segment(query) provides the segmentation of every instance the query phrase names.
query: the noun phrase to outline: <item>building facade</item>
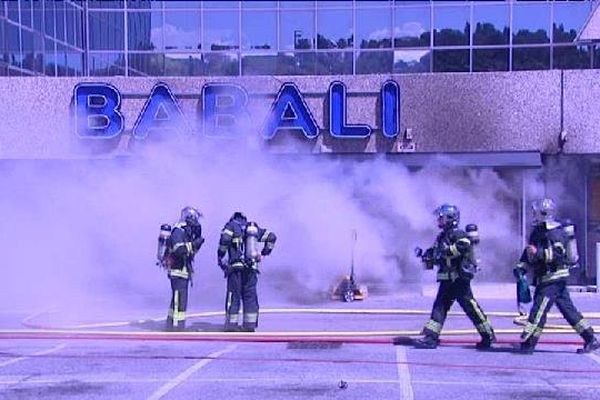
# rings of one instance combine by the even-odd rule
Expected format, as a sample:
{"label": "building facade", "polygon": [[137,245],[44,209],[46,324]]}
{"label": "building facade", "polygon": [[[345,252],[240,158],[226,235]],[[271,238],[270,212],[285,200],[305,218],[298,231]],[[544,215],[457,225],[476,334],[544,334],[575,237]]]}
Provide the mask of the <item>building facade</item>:
{"label": "building facade", "polygon": [[258,75],[343,75],[442,72],[470,72],[600,68],[600,50],[595,46],[577,46],[573,42],[593,7],[593,1],[211,1],[90,0],[86,1],[16,0],[0,2],[0,40],[3,56],[0,60],[0,75],[93,76],[223,76]]}

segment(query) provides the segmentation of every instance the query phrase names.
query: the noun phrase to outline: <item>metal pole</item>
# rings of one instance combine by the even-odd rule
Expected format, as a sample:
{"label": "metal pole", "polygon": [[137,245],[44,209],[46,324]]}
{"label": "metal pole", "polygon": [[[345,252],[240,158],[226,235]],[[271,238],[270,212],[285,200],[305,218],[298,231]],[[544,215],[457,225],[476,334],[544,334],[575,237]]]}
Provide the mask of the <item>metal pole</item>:
{"label": "metal pole", "polygon": [[596,293],[600,293],[600,247],[600,243],[596,242]]}

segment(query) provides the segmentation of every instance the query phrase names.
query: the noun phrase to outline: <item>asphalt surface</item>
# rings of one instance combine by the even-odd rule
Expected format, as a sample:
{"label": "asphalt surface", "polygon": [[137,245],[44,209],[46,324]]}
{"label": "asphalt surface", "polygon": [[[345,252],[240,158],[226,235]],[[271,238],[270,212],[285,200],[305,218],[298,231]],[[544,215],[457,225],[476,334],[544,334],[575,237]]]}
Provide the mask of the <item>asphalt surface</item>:
{"label": "asphalt surface", "polygon": [[[450,399],[600,399],[600,354],[578,355],[575,345],[541,344],[536,353],[529,356],[516,354],[511,343],[498,344],[491,352],[480,352],[473,349],[477,336],[466,336],[474,340],[472,344],[448,344],[431,351],[387,344],[359,344],[311,342],[305,343],[259,343],[183,341],[83,340],[1,340],[0,345],[0,399],[268,399],[428,399],[444,397]],[[419,329],[428,316],[300,315],[265,314],[261,318],[260,331],[323,331]],[[430,309],[433,298],[426,296],[401,296],[375,296],[362,303],[321,303],[309,307]],[[163,323],[137,320],[164,315],[164,309],[144,308],[109,317],[99,311],[89,316],[87,322],[136,321],[110,330],[142,332],[160,330]],[[0,311],[0,328],[23,329],[21,321],[32,314],[25,310]],[[190,330],[216,331],[220,329],[222,317],[188,320]],[[584,311],[599,311],[599,296],[594,294],[573,294],[574,302]],[[485,311],[514,311],[513,302],[508,299],[481,299]],[[471,327],[465,316],[455,316],[448,319],[445,330]],[[42,324],[65,319],[61,312],[39,314],[32,319]],[[514,327],[510,318],[491,318],[496,328]],[[577,335],[544,335],[543,339],[577,340]],[[266,304],[262,307],[298,307],[298,304]],[[507,335],[502,340],[517,340],[519,335]],[[219,308],[204,308],[193,311],[219,311]]]}

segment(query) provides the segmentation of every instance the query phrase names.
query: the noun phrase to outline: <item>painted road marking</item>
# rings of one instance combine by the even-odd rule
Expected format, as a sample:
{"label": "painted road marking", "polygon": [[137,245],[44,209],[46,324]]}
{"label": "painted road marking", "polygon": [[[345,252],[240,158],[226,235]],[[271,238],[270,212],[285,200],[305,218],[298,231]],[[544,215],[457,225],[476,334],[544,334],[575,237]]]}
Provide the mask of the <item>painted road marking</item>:
{"label": "painted road marking", "polygon": [[34,353],[32,355],[19,357],[0,363],[0,368],[31,358],[31,357],[47,355],[60,350],[67,346],[65,345],[67,344],[60,344],[52,348]]}
{"label": "painted road marking", "polygon": [[396,355],[397,365],[398,381],[400,385],[401,396],[399,397],[403,400],[414,400],[414,394],[412,386],[411,381],[409,366],[407,362],[407,357],[406,348],[403,346],[396,346]]}
{"label": "painted road marking", "polygon": [[[13,376],[0,378],[0,385],[9,385],[13,384],[28,385],[48,385],[64,383],[68,379],[76,379],[81,382],[92,384],[108,384],[112,383],[119,384],[141,384],[170,382],[169,378],[99,378],[91,377],[88,379],[74,374],[67,379],[59,377],[55,379],[37,379],[33,378],[23,381],[24,376],[17,377]],[[505,382],[496,380],[492,382],[478,381],[447,381],[421,380],[413,379],[411,384],[437,386],[441,385],[452,386],[464,386],[503,387],[510,386],[528,388],[538,388],[543,387],[548,388],[549,384],[543,383]],[[186,380],[186,383],[259,383],[263,382],[268,383],[283,383],[287,384],[306,383],[305,380],[295,378],[291,379],[287,378],[194,378]],[[350,384],[377,384],[398,385],[398,379],[344,379]],[[600,388],[600,384],[592,383],[553,383],[551,387],[564,388],[587,388],[596,389]],[[326,380],[320,379],[318,380],[311,380],[311,383],[338,385],[338,381],[335,379]]]}
{"label": "painted road marking", "polygon": [[231,345],[220,351],[209,354],[208,358],[203,359],[189,368],[184,371],[180,374],[161,387],[150,396],[147,400],[159,400],[164,396],[170,391],[179,385],[197,371],[209,363],[215,358],[219,357],[224,354],[228,353],[234,350],[238,345]]}

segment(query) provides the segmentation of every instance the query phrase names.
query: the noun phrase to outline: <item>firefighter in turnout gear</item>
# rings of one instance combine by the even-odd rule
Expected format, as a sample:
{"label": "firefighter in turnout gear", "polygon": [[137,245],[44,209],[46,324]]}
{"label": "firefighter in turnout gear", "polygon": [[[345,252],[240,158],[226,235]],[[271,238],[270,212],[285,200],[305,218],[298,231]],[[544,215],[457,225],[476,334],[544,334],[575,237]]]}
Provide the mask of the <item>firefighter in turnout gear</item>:
{"label": "firefighter in turnout gear", "polygon": [[181,212],[180,221],[173,226],[170,236],[167,240],[167,246],[166,263],[172,291],[170,306],[165,328],[169,331],[181,331],[185,329],[185,324],[189,285],[192,279],[193,271],[193,264],[194,256],[203,244],[202,230],[199,220],[201,216],[200,212],[196,209],[192,207],[184,207]]}
{"label": "firefighter in turnout gear", "polygon": [[455,300],[457,301],[476,328],[483,339],[475,346],[481,350],[490,348],[495,339],[494,331],[487,317],[473,296],[470,283],[477,269],[477,260],[474,254],[474,244],[478,242],[477,225],[467,225],[467,233],[459,228],[460,213],[456,206],[448,204],[443,204],[435,210],[438,226],[441,230],[436,239],[434,245],[423,254],[419,254],[423,259],[427,268],[432,269],[434,265],[438,266],[437,280],[440,284],[433,306],[430,319],[424,327],[422,332],[424,336],[416,341],[416,347],[431,349],[436,348],[439,342],[439,337],[448,312]]}
{"label": "firefighter in turnout gear", "polygon": [[[226,312],[225,331],[239,331],[254,332],[258,324],[259,305],[257,295],[257,278],[259,263],[263,257],[269,255],[274,247],[276,237],[274,233],[260,227],[254,222],[249,222],[244,214],[236,211],[222,230],[217,254],[218,258],[218,264],[223,271],[227,281],[227,289],[225,310]],[[243,302],[243,323],[241,328],[238,323],[240,307]],[[265,244],[262,249],[257,248],[261,242]]]}
{"label": "firefighter in turnout gear", "polygon": [[600,348],[600,344],[596,338],[592,326],[581,314],[573,304],[566,286],[566,281],[569,275],[569,269],[575,266],[578,261],[577,245],[574,232],[574,226],[568,221],[560,221],[555,218],[555,204],[553,200],[547,198],[533,202],[532,206],[533,218],[533,230],[530,235],[528,244],[524,251],[515,269],[515,275],[524,275],[529,268],[533,272],[534,282],[536,286],[533,305],[528,317],[528,321],[522,334],[521,352],[527,354],[533,353],[546,321],[547,314],[554,302],[564,317],[573,328],[585,341],[584,347],[577,353],[587,353]]}

